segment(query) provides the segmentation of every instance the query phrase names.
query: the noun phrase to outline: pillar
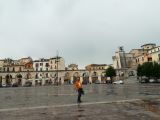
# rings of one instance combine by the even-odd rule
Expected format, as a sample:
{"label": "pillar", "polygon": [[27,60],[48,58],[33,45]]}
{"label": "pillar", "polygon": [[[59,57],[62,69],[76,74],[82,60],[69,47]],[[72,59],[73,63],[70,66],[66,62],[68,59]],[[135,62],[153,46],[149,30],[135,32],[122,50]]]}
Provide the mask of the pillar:
{"label": "pillar", "polygon": [[92,78],[93,77],[89,76],[89,83],[92,83]]}
{"label": "pillar", "polygon": [[101,84],[101,75],[98,75],[98,79]]}
{"label": "pillar", "polygon": [[61,76],[61,84],[64,84],[64,76]]}
{"label": "pillar", "polygon": [[32,79],[32,86],[35,86],[35,79]]}
{"label": "pillar", "polygon": [[45,85],[45,78],[42,78],[42,85]]}
{"label": "pillar", "polygon": [[80,81],[82,84],[83,80],[83,77],[81,75],[80,77]]}
{"label": "pillar", "polygon": [[4,76],[4,79],[2,76],[2,84],[6,84],[6,80]]}
{"label": "pillar", "polygon": [[71,84],[73,84],[73,76],[71,76]]}
{"label": "pillar", "polygon": [[22,86],[24,86],[26,81],[25,79],[22,79]]}

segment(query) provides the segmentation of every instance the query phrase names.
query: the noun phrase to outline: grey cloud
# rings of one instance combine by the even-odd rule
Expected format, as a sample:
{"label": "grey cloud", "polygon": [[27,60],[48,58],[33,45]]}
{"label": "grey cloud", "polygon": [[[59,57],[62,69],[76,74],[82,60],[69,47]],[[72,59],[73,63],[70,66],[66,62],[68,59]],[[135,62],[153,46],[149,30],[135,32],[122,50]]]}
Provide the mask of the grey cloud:
{"label": "grey cloud", "polygon": [[126,51],[128,51],[132,48],[139,48],[141,44],[153,42],[159,45],[160,33],[160,22],[159,24],[160,19],[159,14],[160,10],[159,6],[160,2],[159,0],[135,0],[133,1],[123,0],[58,0],[0,0],[0,31],[1,53],[1,58],[10,57],[10,56],[14,58],[20,57],[29,56],[36,58],[43,57],[52,57],[56,55],[56,50],[59,50],[61,56],[64,57],[67,64],[72,63],[76,63],[83,68],[86,64],[95,63],[104,63],[108,64],[112,63],[112,56],[117,49],[117,47],[123,45]]}

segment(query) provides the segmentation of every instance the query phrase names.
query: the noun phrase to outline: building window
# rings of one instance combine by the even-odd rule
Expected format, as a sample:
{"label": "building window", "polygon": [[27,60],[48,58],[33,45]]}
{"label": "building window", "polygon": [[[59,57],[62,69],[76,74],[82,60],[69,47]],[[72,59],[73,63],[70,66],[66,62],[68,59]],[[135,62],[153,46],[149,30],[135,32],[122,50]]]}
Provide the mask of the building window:
{"label": "building window", "polygon": [[13,66],[13,71],[14,73],[15,69]]}
{"label": "building window", "polygon": [[9,67],[7,67],[7,72],[9,72]]}
{"label": "building window", "polygon": [[144,58],[142,56],[142,61],[144,61]]}
{"label": "building window", "polygon": [[38,68],[36,68],[36,71],[38,71]]}
{"label": "building window", "polygon": [[44,66],[49,67],[49,63],[45,63],[47,64]]}
{"label": "building window", "polygon": [[48,73],[46,73],[46,78],[48,78]]}
{"label": "building window", "polygon": [[148,58],[148,61],[151,62],[152,60],[152,58]]}
{"label": "building window", "polygon": [[37,72],[35,78],[38,79],[38,74]]}
{"label": "building window", "polygon": [[19,67],[19,71],[21,71],[21,67]]}
{"label": "building window", "polygon": [[40,64],[36,63],[35,67],[39,67],[39,65]]}
{"label": "building window", "polygon": [[3,70],[5,71],[5,67]]}
{"label": "building window", "polygon": [[48,71],[48,68],[46,68],[46,71]]}
{"label": "building window", "polygon": [[43,66],[43,63],[40,63],[40,66]]}
{"label": "building window", "polygon": [[40,68],[40,71],[42,71],[42,68]]}

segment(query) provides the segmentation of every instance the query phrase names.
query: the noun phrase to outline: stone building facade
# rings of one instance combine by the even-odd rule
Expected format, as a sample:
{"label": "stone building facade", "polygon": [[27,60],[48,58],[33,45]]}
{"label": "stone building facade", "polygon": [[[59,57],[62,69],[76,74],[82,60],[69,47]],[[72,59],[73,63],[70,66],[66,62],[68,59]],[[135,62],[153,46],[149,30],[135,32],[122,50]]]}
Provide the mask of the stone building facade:
{"label": "stone building facade", "polygon": [[156,46],[158,47],[155,47],[149,50],[148,53],[152,60],[154,63],[154,61],[160,63],[160,46]]}
{"label": "stone building facade", "polygon": [[114,67],[117,71],[117,76],[122,76],[120,75],[124,73],[124,76],[128,77],[129,76],[133,76],[131,75],[135,76],[136,75],[136,71],[138,64],[143,64],[145,62],[152,62],[154,61],[159,62],[160,58],[160,47],[156,47],[156,44],[152,43],[148,43],[150,44],[145,44],[140,47],[142,48],[136,49],[132,49],[129,53],[125,53],[124,49],[122,48],[124,47],[119,47],[119,49],[116,53],[115,51],[115,56],[112,57],[113,61],[113,65]]}
{"label": "stone building facade", "polygon": [[68,68],[65,67],[65,62],[63,58],[61,57],[56,57],[54,58],[34,60],[34,62],[29,56],[28,58],[24,58],[17,60],[7,59],[1,60],[0,64],[2,68],[2,70],[0,73],[0,85],[3,85],[10,86],[16,83],[19,86],[24,86],[27,82],[31,82],[33,86],[46,85],[54,85],[69,84],[73,84],[74,82],[77,78],[78,77],[80,78],[81,82],[86,84],[89,83],[94,83],[98,81],[99,83],[104,81],[104,72],[106,68],[106,64],[102,65],[95,64],[97,65],[92,65],[90,66],[98,69],[78,69],[78,65],[73,64],[68,66]]}

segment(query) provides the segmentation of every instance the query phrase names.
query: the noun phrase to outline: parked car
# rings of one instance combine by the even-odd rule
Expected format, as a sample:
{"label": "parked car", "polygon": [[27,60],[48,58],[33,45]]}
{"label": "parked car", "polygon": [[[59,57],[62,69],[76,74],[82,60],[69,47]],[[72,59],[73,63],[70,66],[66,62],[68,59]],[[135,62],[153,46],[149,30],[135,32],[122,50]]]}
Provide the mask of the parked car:
{"label": "parked car", "polygon": [[150,84],[151,83],[155,83],[157,81],[154,79],[149,79]]}
{"label": "parked car", "polygon": [[160,79],[157,79],[157,83],[160,83]]}
{"label": "parked car", "polygon": [[125,83],[121,80],[120,80],[113,82],[113,84],[123,84]]}
{"label": "parked car", "polygon": [[24,87],[31,87],[32,86],[32,82],[28,81],[24,84]]}
{"label": "parked car", "polygon": [[7,87],[7,85],[6,84],[2,84],[2,87]]}
{"label": "parked car", "polygon": [[95,84],[100,84],[101,83],[98,79],[97,81],[96,79]]}
{"label": "parked car", "polygon": [[149,83],[149,78],[144,76],[138,80],[140,81],[138,82],[143,83]]}

